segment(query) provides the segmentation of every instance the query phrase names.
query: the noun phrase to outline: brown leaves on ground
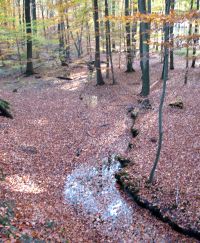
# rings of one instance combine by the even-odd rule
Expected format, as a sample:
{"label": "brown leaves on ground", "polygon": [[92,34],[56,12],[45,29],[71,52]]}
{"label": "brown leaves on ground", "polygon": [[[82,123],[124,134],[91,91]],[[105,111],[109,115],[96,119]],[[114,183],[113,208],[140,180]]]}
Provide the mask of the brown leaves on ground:
{"label": "brown leaves on ground", "polygon": [[[167,226],[151,216],[148,212],[140,208],[127,197],[122,194],[133,209],[133,215],[127,215],[133,218],[133,222],[129,228],[124,230],[122,225],[120,231],[116,230],[112,232],[100,231],[94,224],[94,218],[87,215],[82,216],[76,209],[65,202],[63,193],[66,177],[81,164],[90,165],[99,164],[102,159],[110,153],[124,153],[129,143],[132,138],[130,132],[131,121],[127,115],[127,105],[136,104],[140,86],[140,71],[139,62],[134,66],[137,72],[129,74],[123,72],[126,70],[116,70],[118,85],[106,85],[98,88],[93,81],[88,82],[86,68],[74,68],[70,76],[73,80],[62,81],[55,78],[61,70],[46,70],[40,73],[42,79],[35,79],[34,77],[24,78],[19,82],[18,92],[11,92],[16,86],[13,79],[1,81],[0,96],[12,103],[12,110],[15,120],[10,120],[0,117],[0,130],[1,134],[0,149],[0,162],[6,176],[5,180],[0,182],[0,198],[4,201],[14,201],[15,216],[13,223],[17,229],[18,238],[23,234],[27,234],[33,238],[63,242],[65,238],[71,242],[110,242],[157,241],[172,241],[179,240],[188,242],[188,239],[173,231]],[[184,98],[185,108],[179,112],[166,107],[165,114],[165,126],[167,126],[165,137],[164,146],[157,176],[157,180],[163,183],[163,189],[170,200],[175,200],[169,193],[173,194],[177,184],[179,189],[179,200],[181,204],[184,195],[188,195],[191,202],[191,210],[195,209],[198,201],[191,195],[197,195],[199,188],[193,184],[198,185],[198,166],[197,162],[198,154],[198,124],[193,113],[194,101],[198,90],[193,89],[193,94],[187,87],[177,88],[179,84],[175,82],[168,92],[168,100],[181,92]],[[132,156],[141,172],[148,175],[155,155],[155,144],[148,141],[152,136],[156,136],[157,120],[155,111],[149,112],[139,120],[140,132],[136,139],[136,150],[134,147]],[[162,66],[155,57],[152,61],[151,78],[153,82],[160,79],[160,73],[156,72]],[[160,91],[156,88],[151,97],[153,104],[157,104]],[[173,76],[173,80],[182,80],[181,69],[173,72],[178,74]],[[195,86],[196,82],[190,81],[189,88]],[[190,77],[196,77],[194,73]],[[190,218],[194,218],[193,213]]]}
{"label": "brown leaves on ground", "polygon": [[[141,184],[139,195],[160,208],[164,213],[164,215],[170,218],[183,228],[200,231],[200,189],[199,185],[200,177],[200,167],[199,163],[200,159],[200,131],[199,120],[200,116],[199,101],[200,84],[199,83],[199,69],[190,74],[190,81],[188,85],[184,86],[181,71],[177,70],[172,73],[167,84],[167,94],[163,114],[164,118],[163,123],[164,138],[161,155],[153,185],[150,188],[145,186],[147,180],[154,162],[157,146],[158,128],[158,110],[159,100],[161,92],[157,89],[152,92],[150,96],[154,109],[141,114],[136,122],[136,126],[140,128],[140,135],[134,140],[135,144],[135,149],[128,155],[134,158],[135,165],[126,169],[131,181],[131,177],[135,178],[142,175]],[[182,109],[168,106],[174,101],[183,102]]]}

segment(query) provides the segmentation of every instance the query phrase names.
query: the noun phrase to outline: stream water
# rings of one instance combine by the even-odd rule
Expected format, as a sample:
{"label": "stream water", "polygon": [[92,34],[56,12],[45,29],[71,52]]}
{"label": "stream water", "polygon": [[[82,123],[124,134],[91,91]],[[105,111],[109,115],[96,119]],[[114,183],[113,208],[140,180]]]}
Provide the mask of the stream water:
{"label": "stream water", "polygon": [[68,176],[66,180],[65,189],[64,193],[66,202],[74,206],[79,213],[84,214],[84,216],[88,217],[92,215],[95,221],[103,227],[112,230],[119,230],[119,228],[124,228],[129,227],[132,222],[132,209],[123,198],[120,193],[116,186],[116,181],[114,175],[120,168],[120,163],[116,161],[114,155],[109,159],[104,159],[101,165],[97,167],[93,166],[87,167],[83,165],[76,169]]}

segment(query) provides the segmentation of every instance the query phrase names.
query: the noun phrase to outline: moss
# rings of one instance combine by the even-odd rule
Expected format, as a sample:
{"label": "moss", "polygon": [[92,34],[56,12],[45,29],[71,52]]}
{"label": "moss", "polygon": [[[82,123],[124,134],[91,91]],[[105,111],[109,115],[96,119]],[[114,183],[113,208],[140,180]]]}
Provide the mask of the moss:
{"label": "moss", "polygon": [[10,111],[10,103],[4,100],[0,99],[0,113],[1,115],[12,119],[13,117],[10,112],[9,109]]}

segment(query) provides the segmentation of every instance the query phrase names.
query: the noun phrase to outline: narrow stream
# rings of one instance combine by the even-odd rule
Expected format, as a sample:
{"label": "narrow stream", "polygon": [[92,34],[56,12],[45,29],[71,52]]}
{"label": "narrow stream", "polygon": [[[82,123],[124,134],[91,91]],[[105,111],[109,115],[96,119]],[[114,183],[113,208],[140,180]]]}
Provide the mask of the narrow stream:
{"label": "narrow stream", "polygon": [[76,169],[67,177],[65,187],[64,193],[66,202],[74,206],[78,213],[82,214],[86,217],[94,217],[93,223],[94,222],[102,229],[108,231],[118,230],[123,229],[123,230],[130,226],[132,222],[132,209],[122,197],[120,193],[116,187],[116,181],[114,175],[120,168],[120,164],[115,158],[115,154],[109,159],[105,158],[100,166],[96,167],[92,166],[91,167],[83,165]]}

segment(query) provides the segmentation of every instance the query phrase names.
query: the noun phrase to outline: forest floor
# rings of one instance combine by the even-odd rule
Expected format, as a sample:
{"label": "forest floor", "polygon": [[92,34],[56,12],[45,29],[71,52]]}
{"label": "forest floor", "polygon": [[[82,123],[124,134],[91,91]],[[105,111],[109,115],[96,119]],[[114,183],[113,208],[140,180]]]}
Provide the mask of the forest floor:
{"label": "forest floor", "polygon": [[[107,189],[108,180],[113,178],[107,168],[105,177],[98,172],[104,165],[105,158],[113,154],[122,154],[134,159],[134,167],[128,166],[128,173],[135,174],[135,164],[138,169],[138,174],[146,177],[149,173],[155,156],[156,143],[152,143],[150,139],[157,136],[157,110],[161,88],[160,78],[162,67],[157,56],[152,56],[151,63],[151,76],[152,84],[158,82],[153,86],[150,100],[154,109],[150,110],[139,116],[136,124],[140,131],[139,135],[133,139],[130,132],[132,121],[127,113],[127,108],[138,103],[139,93],[141,87],[139,62],[135,63],[136,73],[126,73],[123,65],[121,69],[116,68],[117,85],[110,85],[111,81],[106,81],[106,85],[99,87],[95,85],[94,79],[89,80],[86,65],[73,65],[70,76],[73,80],[61,80],[55,77],[65,75],[66,69],[54,66],[38,69],[36,76],[15,78],[11,77],[0,79],[0,96],[12,104],[13,121],[0,116],[0,129],[1,133],[0,150],[0,160],[5,176],[0,183],[1,215],[6,213],[3,207],[3,201],[14,209],[15,214],[7,228],[7,232],[0,231],[2,240],[6,239],[6,234],[13,233],[10,238],[20,238],[26,234],[34,239],[47,240],[58,242],[103,242],[196,242],[195,239],[187,237],[174,231],[166,224],[153,217],[150,212],[141,208],[113,182]],[[184,78],[184,62],[177,57],[175,70],[170,72],[169,77],[166,103],[164,111],[164,142],[155,182],[163,189],[164,200],[174,200],[177,189],[181,207],[185,200],[190,200],[189,209],[193,210],[190,215],[195,221],[199,215],[199,194],[199,125],[198,121],[199,115],[198,95],[200,86],[199,81],[199,68],[189,72],[188,86],[183,86]],[[168,103],[177,96],[181,96],[184,104],[184,110],[176,110],[168,107]],[[99,181],[100,177],[105,179],[101,190],[95,180]],[[134,145],[132,151],[126,148],[131,141]],[[111,192],[115,192],[116,198]],[[145,190],[145,195],[149,196]]]}

